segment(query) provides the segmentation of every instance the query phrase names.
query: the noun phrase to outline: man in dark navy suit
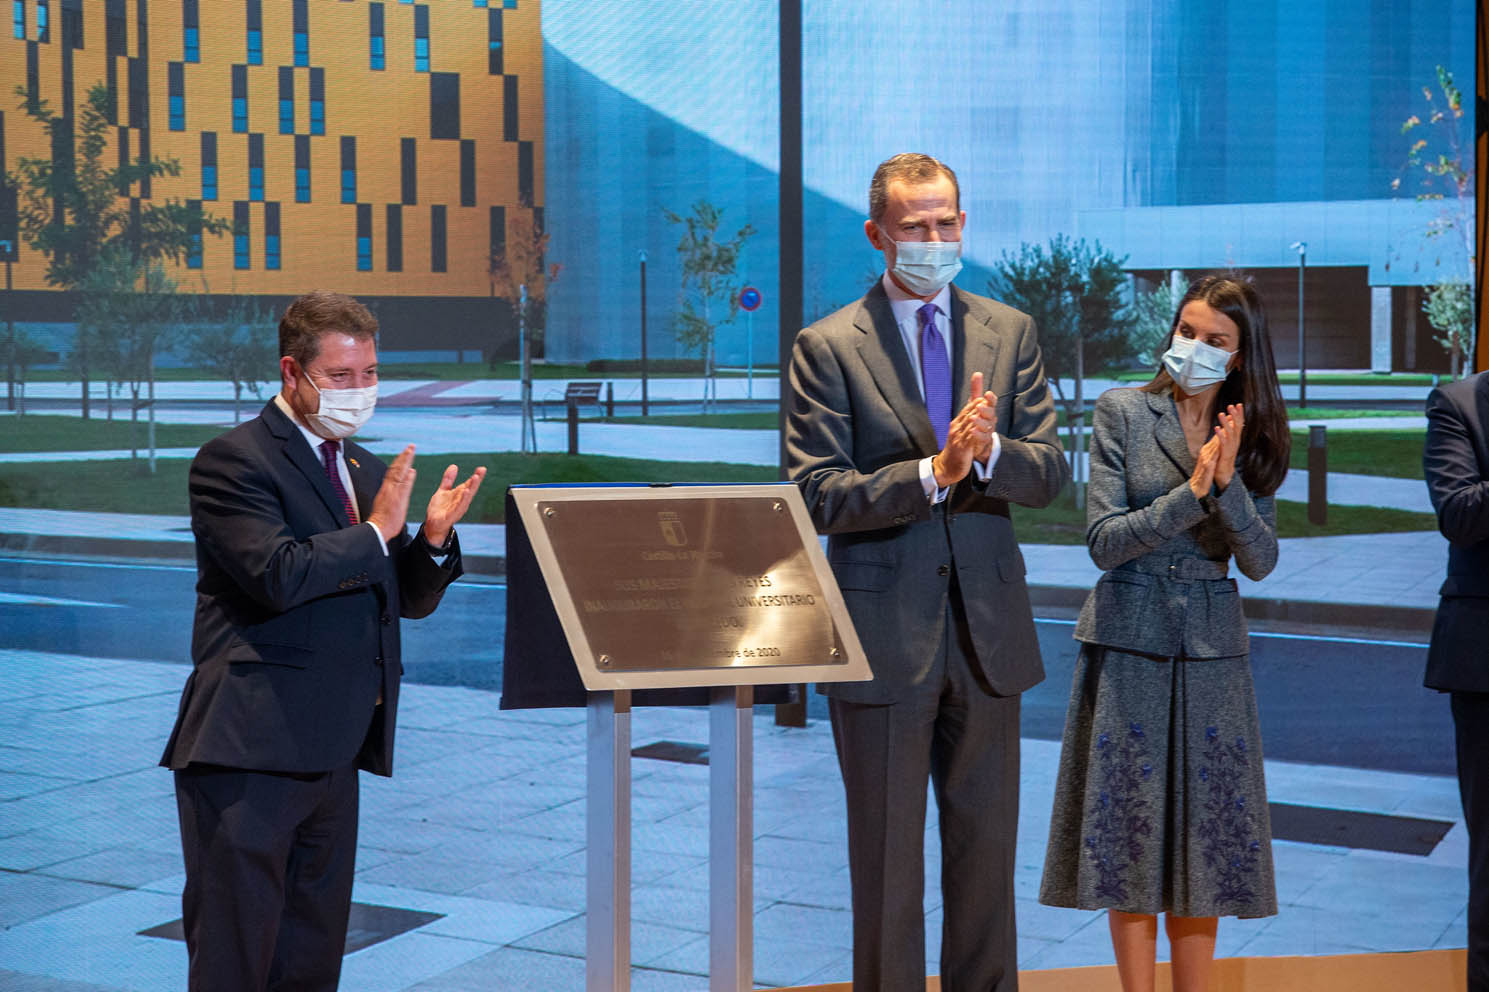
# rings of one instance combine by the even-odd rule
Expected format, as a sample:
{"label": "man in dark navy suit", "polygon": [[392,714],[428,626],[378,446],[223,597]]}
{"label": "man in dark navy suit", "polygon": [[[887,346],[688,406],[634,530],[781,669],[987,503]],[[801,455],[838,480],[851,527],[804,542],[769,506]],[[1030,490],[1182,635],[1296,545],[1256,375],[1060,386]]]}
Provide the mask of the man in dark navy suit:
{"label": "man in dark navy suit", "polygon": [[162,764],[174,770],[186,871],[183,910],[193,992],[318,992],[337,988],[348,921],[357,842],[358,769],[390,775],[401,669],[398,617],[426,617],[463,568],[454,528],[484,479],[484,467],[456,487],[456,465],[449,466],[430,501],[419,534],[409,537],[404,524],[414,477],[412,444],[388,465],[350,440],[376,406],[376,321],[363,305],[339,293],[311,292],[290,304],[279,325],[282,391],[252,420],[204,445],[192,463],[189,485],[198,574],[191,671]]}
{"label": "man in dark navy suit", "polygon": [[1469,883],[1467,987],[1474,992],[1489,992],[1489,648],[1485,648],[1489,624],[1489,429],[1489,375],[1489,371],[1435,389],[1427,399],[1428,430],[1424,453],[1424,474],[1442,535],[1449,541],[1448,567],[1432,635],[1425,677],[1426,686],[1450,692],[1455,726],[1460,791],[1469,838]]}

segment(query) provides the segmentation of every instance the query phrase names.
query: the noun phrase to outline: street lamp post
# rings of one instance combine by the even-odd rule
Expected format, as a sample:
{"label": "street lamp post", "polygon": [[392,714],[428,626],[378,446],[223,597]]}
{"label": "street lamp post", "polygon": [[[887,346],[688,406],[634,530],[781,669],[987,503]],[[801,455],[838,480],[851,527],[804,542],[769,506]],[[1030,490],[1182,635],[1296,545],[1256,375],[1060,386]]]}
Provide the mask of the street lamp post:
{"label": "street lamp post", "polygon": [[643,249],[639,253],[640,304],[640,338],[642,417],[649,416],[648,383],[647,333],[646,320],[647,309],[646,298],[646,273],[647,253]]}
{"label": "street lamp post", "polygon": [[1298,404],[1300,408],[1306,407],[1306,345],[1304,315],[1304,280],[1306,265],[1306,256],[1307,242],[1298,241],[1289,246],[1298,253],[1298,301],[1297,306],[1298,338],[1299,397]]}

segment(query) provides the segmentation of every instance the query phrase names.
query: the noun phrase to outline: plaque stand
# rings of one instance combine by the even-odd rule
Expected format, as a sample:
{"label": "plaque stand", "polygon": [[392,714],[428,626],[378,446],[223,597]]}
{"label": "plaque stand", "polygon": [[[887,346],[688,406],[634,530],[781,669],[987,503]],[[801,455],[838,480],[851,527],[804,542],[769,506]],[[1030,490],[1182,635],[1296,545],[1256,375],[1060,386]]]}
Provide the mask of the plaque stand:
{"label": "plaque stand", "polygon": [[[532,674],[559,667],[577,671],[587,695],[587,885],[586,992],[630,992],[632,824],[632,692],[706,688],[709,702],[709,862],[710,992],[743,992],[753,987],[753,707],[757,685],[866,680],[873,677],[798,490],[794,485],[674,487],[520,487],[509,490],[509,547],[515,532],[530,541],[538,575],[523,573],[528,596],[550,602],[523,611],[535,624],[531,641],[555,657],[527,665]],[[566,686],[527,692],[540,705],[575,705]],[[503,705],[521,689],[510,649],[504,674]]]}
{"label": "plaque stand", "polygon": [[[710,860],[710,992],[739,992],[753,987],[753,686],[715,687],[710,690]],[[586,992],[628,992],[630,985],[631,791],[631,715],[629,690],[591,693],[588,708],[587,885]]]}

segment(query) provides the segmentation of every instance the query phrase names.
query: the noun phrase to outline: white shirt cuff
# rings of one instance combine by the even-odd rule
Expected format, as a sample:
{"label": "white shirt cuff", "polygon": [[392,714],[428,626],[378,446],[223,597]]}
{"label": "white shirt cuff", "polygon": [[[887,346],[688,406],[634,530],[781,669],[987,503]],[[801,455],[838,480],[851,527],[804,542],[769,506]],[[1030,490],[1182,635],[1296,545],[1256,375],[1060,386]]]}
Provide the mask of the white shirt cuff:
{"label": "white shirt cuff", "polygon": [[369,521],[365,521],[366,525],[372,528],[376,535],[385,558],[388,554],[388,547],[385,539],[377,526]]}
{"label": "white shirt cuff", "polygon": [[986,484],[990,479],[1001,452],[1001,436],[995,431],[992,436],[992,448],[988,458],[986,464],[973,460],[973,467],[979,483]]}
{"label": "white shirt cuff", "polygon": [[919,463],[919,474],[925,494],[930,504],[934,505],[944,501],[949,493],[949,487],[938,488],[935,482],[934,471],[932,465],[933,457],[925,457]]}

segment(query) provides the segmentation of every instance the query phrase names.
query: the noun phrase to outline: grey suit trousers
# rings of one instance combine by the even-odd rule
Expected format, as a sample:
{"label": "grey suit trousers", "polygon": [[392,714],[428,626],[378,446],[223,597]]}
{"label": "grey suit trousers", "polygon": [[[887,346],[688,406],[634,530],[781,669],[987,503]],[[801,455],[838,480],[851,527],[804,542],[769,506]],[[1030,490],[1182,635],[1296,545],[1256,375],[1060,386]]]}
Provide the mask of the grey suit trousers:
{"label": "grey suit trousers", "polygon": [[830,715],[846,790],[854,935],[854,992],[923,992],[925,987],[924,852],[927,780],[934,786],[939,813],[942,873],[943,923],[940,970],[942,992],[1010,992],[1017,989],[1016,942],[1013,886],[1018,810],[1020,696],[995,697],[976,668],[959,591],[953,583],[941,644],[929,675],[893,704],[861,704],[830,697]]}

